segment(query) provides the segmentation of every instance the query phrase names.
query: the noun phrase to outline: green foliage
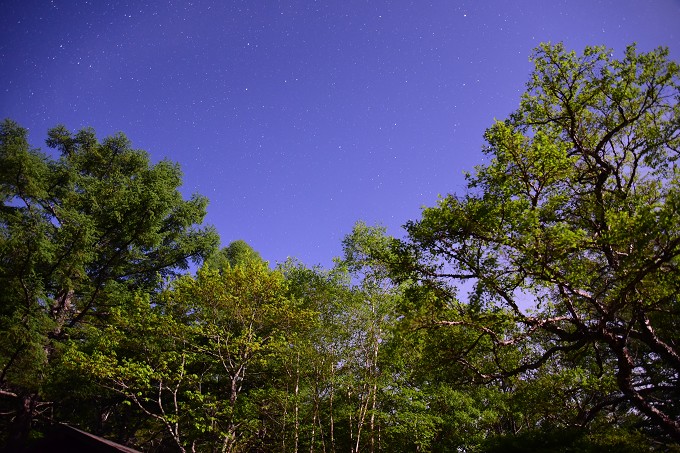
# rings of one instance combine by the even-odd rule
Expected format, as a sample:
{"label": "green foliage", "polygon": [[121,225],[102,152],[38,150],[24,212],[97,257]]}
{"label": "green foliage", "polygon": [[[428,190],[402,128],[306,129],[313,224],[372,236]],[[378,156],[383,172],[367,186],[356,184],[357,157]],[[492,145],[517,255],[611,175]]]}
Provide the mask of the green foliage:
{"label": "green foliage", "polygon": [[633,429],[614,429],[605,425],[598,427],[598,431],[589,431],[582,428],[566,428],[556,429],[552,428],[538,429],[513,435],[500,436],[490,438],[482,443],[481,450],[488,453],[503,452],[517,453],[550,452],[603,452],[640,453],[654,451],[653,447],[645,436],[638,433]]}
{"label": "green foliage", "polygon": [[[344,255],[331,270],[310,269],[291,259],[273,269],[243,240],[216,251],[216,233],[200,225],[207,201],[197,196],[185,201],[177,190],[182,180],[177,165],[164,161],[154,164],[120,134],[99,142],[91,129],[72,134],[61,126],[49,131],[47,144],[61,154],[56,160],[28,147],[26,131],[9,120],[0,125],[0,411],[6,419],[0,432],[9,449],[19,447],[42,412],[123,443],[152,451],[351,451],[489,451],[675,451],[680,438],[679,385],[680,178],[676,163],[680,146],[680,70],[664,48],[641,54],[631,45],[620,60],[604,48],[587,48],[581,55],[545,43],[532,56],[535,67],[517,111],[485,132],[489,162],[469,175],[466,196],[447,195],[407,226],[403,241],[385,235],[385,229],[358,223],[343,242]],[[203,265],[195,276],[185,274],[190,260]]]}
{"label": "green foliage", "polygon": [[256,262],[261,262],[263,261],[259,253],[242,240],[237,240],[232,242],[226,247],[216,252],[206,259],[204,266],[211,269],[223,270],[229,266],[234,266],[238,264],[242,264],[253,261]]}
{"label": "green foliage", "polygon": [[58,360],[61,342],[84,324],[106,324],[127,293],[138,291],[155,291],[165,279],[187,268],[189,260],[199,261],[213,250],[218,238],[211,228],[197,228],[204,216],[207,202],[202,196],[184,200],[179,191],[181,176],[178,166],[166,161],[152,165],[146,152],[132,149],[128,140],[121,134],[98,142],[92,130],[86,129],[72,135],[61,126],[49,131],[47,144],[61,153],[57,161],[29,148],[26,130],[7,119],[0,127],[0,279],[3,289],[0,299],[0,383],[4,409],[9,409],[15,400],[22,400],[18,410],[2,410],[14,418],[14,443],[26,438],[30,424],[43,400],[51,397],[45,393],[52,367]]}
{"label": "green foliage", "polygon": [[[434,207],[423,210],[422,220],[407,224],[408,239],[393,246],[392,275],[397,281],[409,282],[410,320],[421,326],[447,327],[453,345],[443,348],[470,373],[484,379],[504,379],[516,375],[540,403],[542,389],[553,388],[545,414],[556,414],[561,423],[586,426],[604,414],[635,413],[651,435],[680,440],[680,424],[675,407],[680,366],[677,339],[680,241],[678,201],[679,188],[676,162],[680,141],[679,70],[664,48],[641,54],[631,45],[619,61],[605,48],[587,48],[581,56],[558,45],[541,45],[532,57],[535,67],[518,110],[505,121],[495,123],[485,134],[490,162],[468,177],[468,193],[465,197],[446,196]],[[468,294],[458,294],[460,287],[470,290]]]}
{"label": "green foliage", "polygon": [[287,404],[279,386],[287,372],[286,364],[293,363],[301,345],[299,339],[308,328],[315,313],[302,307],[296,299],[287,296],[287,284],[281,272],[270,270],[265,262],[251,260],[229,266],[221,270],[201,269],[196,277],[184,276],[176,280],[151,303],[137,298],[113,319],[108,327],[87,333],[88,344],[73,343],[67,359],[71,367],[94,377],[105,387],[120,395],[134,408],[147,417],[146,423],[130,434],[139,443],[173,446],[177,449],[243,451],[272,440],[264,436],[267,419],[280,417],[279,408]]}

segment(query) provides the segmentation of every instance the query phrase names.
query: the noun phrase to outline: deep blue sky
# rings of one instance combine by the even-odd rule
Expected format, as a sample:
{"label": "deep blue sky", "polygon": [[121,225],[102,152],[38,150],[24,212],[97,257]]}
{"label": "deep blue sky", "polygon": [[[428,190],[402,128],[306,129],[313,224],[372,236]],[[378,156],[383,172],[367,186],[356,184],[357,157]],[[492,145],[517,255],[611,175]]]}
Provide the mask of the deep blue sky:
{"label": "deep blue sky", "polygon": [[636,41],[641,51],[668,45],[673,59],[680,60],[680,0],[489,1],[312,1],[154,1],[4,0],[0,17],[0,118],[10,117],[29,129],[32,145],[43,147],[47,129],[60,123],[72,130],[91,125],[101,138],[122,130],[137,148],[146,149],[155,161],[166,158],[179,162],[184,172],[184,193],[200,193],[210,198],[208,222],[216,226],[224,244],[243,238],[272,263],[294,256],[308,264],[330,265],[331,259],[341,253],[341,240],[358,220],[386,225],[390,234],[401,235],[400,225],[419,216],[421,206],[434,204],[438,194],[464,191],[463,171],[482,163],[483,130],[515,109],[531,68],[527,57],[541,41],[563,41],[567,47],[579,51],[586,45],[607,45],[619,56],[627,44]]}

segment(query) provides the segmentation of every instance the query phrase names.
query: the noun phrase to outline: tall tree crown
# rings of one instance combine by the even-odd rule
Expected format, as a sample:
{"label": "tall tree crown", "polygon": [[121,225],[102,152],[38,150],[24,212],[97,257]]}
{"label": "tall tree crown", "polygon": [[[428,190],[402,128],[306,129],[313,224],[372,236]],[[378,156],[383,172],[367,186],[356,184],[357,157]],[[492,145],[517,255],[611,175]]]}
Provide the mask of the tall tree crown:
{"label": "tall tree crown", "polygon": [[634,46],[628,47],[620,60],[604,47],[589,47],[580,55],[566,51],[562,45],[544,44],[532,56],[535,67],[518,108],[506,121],[497,122],[486,131],[486,152],[492,161],[469,175],[467,196],[446,195],[434,208],[425,209],[421,220],[407,224],[408,238],[398,248],[402,256],[399,272],[410,268],[407,277],[439,290],[443,298],[453,297],[460,282],[471,281],[474,288],[466,304],[459,305],[462,318],[453,324],[474,327],[472,307],[506,311],[519,328],[514,334],[481,330],[499,346],[541,340],[543,346],[530,348],[525,360],[516,368],[499,370],[500,376],[540,369],[549,361],[575,351],[591,354],[595,363],[613,367],[618,387],[610,401],[624,400],[675,439],[680,439],[680,422],[673,407],[680,373],[680,352],[678,344],[680,261],[680,183],[677,161],[680,150],[680,84],[678,64],[668,59],[668,51],[663,48],[639,54]]}
{"label": "tall tree crown", "polygon": [[[3,289],[0,298],[0,386],[3,396],[36,402],[43,398],[44,384],[50,366],[58,354],[58,343],[69,335],[69,331],[87,319],[91,323],[106,322],[112,308],[123,304],[137,291],[155,292],[166,279],[187,268],[190,260],[199,262],[213,250],[219,240],[212,227],[200,227],[206,212],[207,200],[199,195],[185,201],[178,189],[181,184],[181,173],[177,165],[168,161],[151,164],[147,152],[132,149],[128,140],[121,134],[98,141],[90,128],[72,135],[62,126],[49,130],[47,144],[61,152],[56,161],[29,147],[26,130],[6,119],[0,126],[0,283]],[[13,418],[24,423],[8,430],[24,437],[34,414],[24,413]]]}

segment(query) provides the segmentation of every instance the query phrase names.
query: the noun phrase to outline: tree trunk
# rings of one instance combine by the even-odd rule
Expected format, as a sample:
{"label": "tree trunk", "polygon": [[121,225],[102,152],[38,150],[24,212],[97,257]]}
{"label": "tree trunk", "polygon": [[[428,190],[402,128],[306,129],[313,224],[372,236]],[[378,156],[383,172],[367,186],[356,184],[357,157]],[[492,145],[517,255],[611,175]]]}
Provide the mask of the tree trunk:
{"label": "tree trunk", "polygon": [[32,428],[36,405],[38,401],[37,395],[32,394],[20,395],[17,399],[17,403],[16,415],[11,425],[8,441],[4,450],[8,452],[19,451],[26,447],[29,437],[30,432]]}

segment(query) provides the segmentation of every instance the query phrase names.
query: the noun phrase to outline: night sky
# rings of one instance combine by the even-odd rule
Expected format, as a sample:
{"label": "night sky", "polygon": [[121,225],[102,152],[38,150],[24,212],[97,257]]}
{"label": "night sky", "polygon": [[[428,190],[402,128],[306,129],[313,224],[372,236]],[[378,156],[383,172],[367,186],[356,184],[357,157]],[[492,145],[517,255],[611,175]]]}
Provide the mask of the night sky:
{"label": "night sky", "polygon": [[559,1],[353,1],[117,1],[3,0],[0,18],[0,118],[10,118],[29,129],[31,144],[45,149],[46,130],[60,123],[73,131],[91,125],[101,138],[122,130],[136,147],[148,151],[155,162],[165,158],[179,162],[184,173],[183,194],[201,193],[210,199],[207,222],[216,226],[224,244],[243,238],[273,264],[294,256],[309,265],[330,265],[333,257],[341,254],[341,240],[358,220],[387,226],[389,233],[400,236],[402,223],[419,217],[421,207],[435,204],[438,194],[466,191],[463,173],[482,163],[483,130],[516,108],[531,69],[528,56],[541,41],[561,42],[579,52],[587,45],[607,45],[618,56],[634,40],[642,51],[668,45],[673,59],[680,60],[680,0]]}

